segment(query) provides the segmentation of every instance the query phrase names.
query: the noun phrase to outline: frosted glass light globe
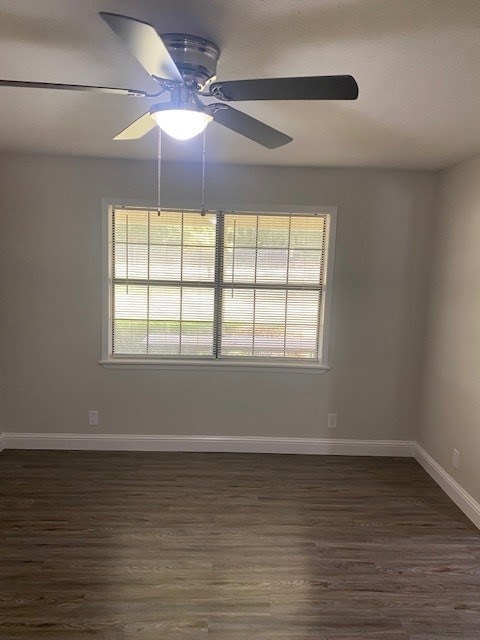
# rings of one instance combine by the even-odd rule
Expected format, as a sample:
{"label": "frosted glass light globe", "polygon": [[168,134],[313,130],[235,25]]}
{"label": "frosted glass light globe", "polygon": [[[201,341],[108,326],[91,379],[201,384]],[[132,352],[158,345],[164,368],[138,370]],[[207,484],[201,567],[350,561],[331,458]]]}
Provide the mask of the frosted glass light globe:
{"label": "frosted glass light globe", "polygon": [[168,135],[178,140],[187,140],[192,138],[203,132],[208,124],[213,119],[211,115],[198,110],[178,109],[168,109],[156,111],[151,114],[158,126]]}

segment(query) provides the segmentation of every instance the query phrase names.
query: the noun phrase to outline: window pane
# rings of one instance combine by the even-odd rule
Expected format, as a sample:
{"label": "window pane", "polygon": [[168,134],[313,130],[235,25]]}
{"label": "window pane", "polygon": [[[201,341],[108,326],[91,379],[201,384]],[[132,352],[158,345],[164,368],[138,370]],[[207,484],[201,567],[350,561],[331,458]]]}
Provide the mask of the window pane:
{"label": "window pane", "polygon": [[289,238],[290,216],[281,216],[265,215],[258,217],[258,247],[287,247],[289,243]]}
{"label": "window pane", "polygon": [[151,286],[149,294],[149,322],[148,353],[166,356],[169,355],[178,355],[180,352],[180,329],[181,291],[180,287],[174,286]]}
{"label": "window pane", "polygon": [[182,320],[180,338],[181,336],[181,355],[213,355],[213,323],[214,301],[214,292],[213,288],[182,287],[182,307],[181,314]]}
{"label": "window pane", "polygon": [[184,247],[183,252],[183,265],[182,280],[193,281],[208,281],[213,282],[215,277],[215,247],[204,247],[198,246],[196,247]]}
{"label": "window pane", "polygon": [[[213,289],[180,287],[151,287],[150,300],[153,320],[150,327],[149,353],[160,353],[166,355],[193,355],[200,356],[213,354]],[[164,322],[158,322],[161,317]]]}
{"label": "window pane", "polygon": [[115,318],[126,319],[147,319],[148,297],[147,292],[149,288],[145,285],[116,285],[114,291],[114,310]]}
{"label": "window pane", "polygon": [[289,251],[288,281],[291,284],[302,284],[321,285],[323,262],[323,256],[322,252],[315,250],[293,250]]}
{"label": "window pane", "polygon": [[222,355],[227,356],[251,356],[253,353],[253,331],[254,309],[254,290],[231,290],[225,289],[223,292],[221,345],[220,350]]}
{"label": "window pane", "polygon": [[117,243],[115,247],[114,277],[119,278],[123,278],[130,279],[134,278],[143,279],[147,278],[148,272],[148,244],[128,244]]}
{"label": "window pane", "polygon": [[253,354],[258,357],[285,357],[285,325],[286,303],[286,291],[257,291],[255,297],[254,349]]}
{"label": "window pane", "polygon": [[181,307],[181,291],[180,287],[174,286],[151,286],[149,296],[150,320],[166,321],[179,320]]}
{"label": "window pane", "polygon": [[255,247],[257,235],[256,231],[257,225],[257,220],[258,216],[254,215],[249,215],[227,214],[224,219],[224,243],[225,247]]}
{"label": "window pane", "polygon": [[289,291],[287,303],[286,326],[285,346],[287,357],[315,359],[319,357],[318,351],[319,311],[321,300],[321,293],[318,291]]}
{"label": "window pane", "polygon": [[181,247],[170,245],[152,245],[150,249],[150,278],[161,280],[174,280],[179,281],[181,278]]}
{"label": "window pane", "polygon": [[203,246],[215,247],[216,233],[216,216],[213,214],[207,214],[203,216],[196,212],[194,213],[188,213],[184,214],[183,244],[186,246]]}
{"label": "window pane", "polygon": [[115,318],[113,327],[114,337],[114,354],[203,355],[213,355],[213,328],[214,292],[213,288],[181,287],[177,286],[133,285],[115,285],[114,302]]}
{"label": "window pane", "polygon": [[140,320],[116,319],[114,321],[113,335],[114,353],[118,355],[145,355],[147,352],[147,322]]}
{"label": "window pane", "polygon": [[223,289],[221,345],[221,356],[253,356],[261,358],[317,358],[318,311],[320,302],[320,292],[236,289]]}
{"label": "window pane", "polygon": [[128,244],[127,250],[128,252],[128,265],[126,265],[126,277],[131,278],[145,279],[148,275],[148,244],[139,245],[141,244]]}
{"label": "window pane", "polygon": [[267,249],[241,248],[226,248],[224,255],[224,282],[249,283],[285,283],[287,278],[288,250],[284,249],[272,248]]}
{"label": "window pane", "polygon": [[288,249],[276,249],[268,248],[266,249],[258,249],[257,254],[257,266],[256,283],[285,283],[287,279],[288,253]]}
{"label": "window pane", "polygon": [[181,355],[186,356],[213,356],[213,322],[186,321],[182,323],[181,332]]}
{"label": "window pane", "polygon": [[114,219],[115,227],[115,243],[148,243],[148,212],[144,210],[115,209]]}
{"label": "window pane", "polygon": [[178,356],[180,353],[180,323],[176,320],[150,320],[148,328],[148,354],[164,356]]}
{"label": "window pane", "polygon": [[318,285],[322,284],[323,272],[325,222],[323,217],[261,215],[255,216],[250,215],[228,214],[225,217],[224,263],[223,272],[225,282],[292,284],[305,284]]}
{"label": "window pane", "polygon": [[150,240],[151,244],[180,246],[182,235],[182,212],[172,212],[162,211],[159,216],[157,212],[151,212],[150,217]]}
{"label": "window pane", "polygon": [[290,243],[290,247],[300,249],[304,248],[319,249],[324,250],[325,224],[325,218],[322,216],[291,216]]}
{"label": "window pane", "polygon": [[126,257],[127,253],[127,245],[123,243],[116,243],[114,249],[113,274],[114,278],[127,278],[127,269],[126,267],[127,261]]}
{"label": "window pane", "polygon": [[224,281],[229,282],[234,282],[255,283],[255,248],[249,248],[225,248],[224,253],[224,266],[223,270],[224,276]]}
{"label": "window pane", "polygon": [[148,287],[144,285],[116,285],[114,291],[113,350],[115,354],[141,355],[147,353],[148,318]]}
{"label": "window pane", "polygon": [[114,243],[114,277],[118,279],[146,279],[206,281],[213,281],[215,269],[215,251],[216,217],[212,213],[202,216],[198,213],[162,212],[159,216],[156,211],[120,210],[115,212]]}

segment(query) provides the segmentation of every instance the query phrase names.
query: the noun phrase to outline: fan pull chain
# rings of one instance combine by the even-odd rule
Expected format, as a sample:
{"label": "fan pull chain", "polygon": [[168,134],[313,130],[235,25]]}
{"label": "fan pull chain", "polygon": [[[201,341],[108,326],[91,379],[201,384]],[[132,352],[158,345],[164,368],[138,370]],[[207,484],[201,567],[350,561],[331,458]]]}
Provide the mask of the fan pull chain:
{"label": "fan pull chain", "polygon": [[234,217],[233,224],[233,234],[232,261],[232,273],[231,277],[232,281],[231,296],[233,299],[234,295],[234,291],[235,269],[235,262],[236,240],[236,221]]}
{"label": "fan pull chain", "polygon": [[129,215],[127,211],[126,216],[126,293],[128,296],[129,290]]}
{"label": "fan pull chain", "polygon": [[160,216],[161,214],[161,176],[162,154],[162,131],[160,127],[157,127],[158,131],[158,136],[157,159],[157,215]]}
{"label": "fan pull chain", "polygon": [[203,131],[203,139],[202,162],[202,199],[201,216],[205,216],[207,212],[205,206],[205,194],[206,172],[206,128]]}

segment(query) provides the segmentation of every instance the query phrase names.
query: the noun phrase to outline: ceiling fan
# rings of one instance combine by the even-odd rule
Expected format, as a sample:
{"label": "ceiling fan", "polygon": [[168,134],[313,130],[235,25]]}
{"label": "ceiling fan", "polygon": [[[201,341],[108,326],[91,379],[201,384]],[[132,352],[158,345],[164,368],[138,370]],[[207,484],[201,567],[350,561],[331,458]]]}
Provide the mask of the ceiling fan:
{"label": "ceiling fan", "polygon": [[[152,104],[149,110],[115,136],[114,140],[131,140],[141,138],[157,125],[166,133],[178,139],[189,139],[201,133],[211,120],[270,149],[282,146],[292,141],[291,137],[246,114],[225,103],[232,101],[272,100],[355,100],[358,96],[358,86],[353,76],[347,75],[239,80],[216,82],[216,69],[221,50],[213,43],[193,35],[172,33],[159,35],[152,25],[129,17],[110,13],[101,12],[100,16],[147,72],[159,84],[159,91],[151,94],[141,90],[94,86],[5,80],[0,80],[0,86],[64,90],[88,91],[154,99],[168,92],[169,101]],[[201,98],[213,98],[222,102],[204,103]]]}

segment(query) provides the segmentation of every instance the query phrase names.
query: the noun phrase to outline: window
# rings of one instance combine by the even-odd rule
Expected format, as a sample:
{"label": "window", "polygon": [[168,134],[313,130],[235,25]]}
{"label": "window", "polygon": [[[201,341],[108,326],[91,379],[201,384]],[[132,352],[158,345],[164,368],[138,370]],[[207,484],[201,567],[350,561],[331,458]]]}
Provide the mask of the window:
{"label": "window", "polygon": [[154,207],[108,206],[109,249],[108,254],[107,346],[102,364],[129,363],[157,364],[168,362],[212,361],[223,364],[280,365],[325,365],[327,280],[327,266],[330,214],[226,212],[210,212],[202,216],[198,211],[165,209],[159,215]]}

